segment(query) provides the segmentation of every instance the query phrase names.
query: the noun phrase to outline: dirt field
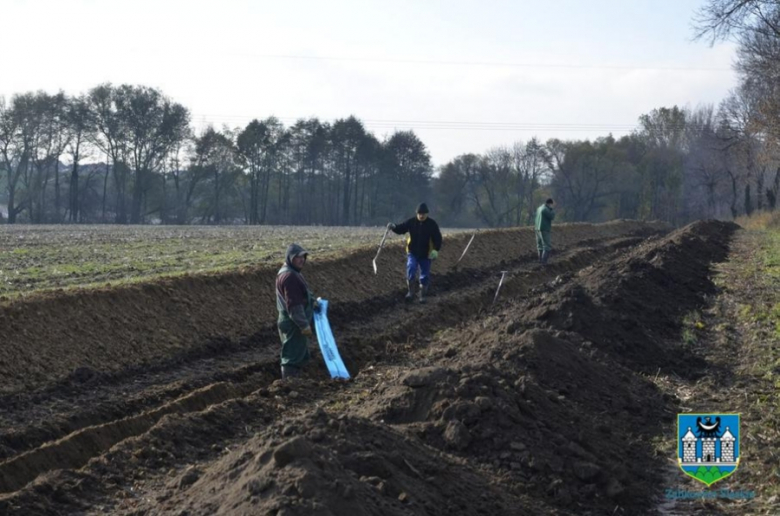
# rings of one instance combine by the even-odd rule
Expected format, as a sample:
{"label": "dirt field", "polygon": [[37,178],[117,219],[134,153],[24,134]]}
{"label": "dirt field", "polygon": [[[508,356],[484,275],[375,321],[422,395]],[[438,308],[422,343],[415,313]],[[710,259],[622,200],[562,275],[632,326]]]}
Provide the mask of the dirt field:
{"label": "dirt field", "polygon": [[[353,381],[331,382],[319,358],[301,381],[279,382],[272,288],[275,266],[161,280],[118,287],[31,296],[0,306],[0,324],[7,338],[0,351],[0,514],[276,514],[491,514],[773,514],[777,503],[776,413],[747,409],[758,398],[776,404],[774,348],[737,346],[718,343],[724,321],[744,308],[723,296],[742,296],[745,291],[725,289],[722,282],[746,286],[750,238],[733,224],[703,221],[670,233],[661,226],[626,221],[599,225],[556,226],[553,264],[543,268],[534,262],[533,235],[527,230],[480,233],[460,267],[453,266],[470,235],[451,235],[434,270],[433,296],[427,305],[403,303],[402,252],[396,244],[382,255],[378,277],[371,272],[372,249],[310,262],[304,272],[317,293],[332,300],[331,325]],[[746,412],[767,430],[747,426],[743,455],[749,473],[740,471],[718,488],[756,490],[755,500],[671,503],[663,495],[669,488],[701,489],[677,470],[674,449],[676,413],[691,409]],[[713,367],[746,398],[713,397]],[[491,304],[501,271],[508,272],[497,303]],[[733,327],[747,333],[753,327],[745,314]],[[749,370],[749,364],[768,364],[769,369]]]}
{"label": "dirt field", "polygon": [[[383,228],[251,226],[116,226],[106,225],[84,226],[0,225],[0,296],[12,298],[38,291],[110,284],[116,285],[147,280],[155,277],[219,271],[280,262],[287,246],[293,239],[321,257],[332,257],[369,244],[378,244]],[[458,230],[443,230],[444,234],[453,234]]]}

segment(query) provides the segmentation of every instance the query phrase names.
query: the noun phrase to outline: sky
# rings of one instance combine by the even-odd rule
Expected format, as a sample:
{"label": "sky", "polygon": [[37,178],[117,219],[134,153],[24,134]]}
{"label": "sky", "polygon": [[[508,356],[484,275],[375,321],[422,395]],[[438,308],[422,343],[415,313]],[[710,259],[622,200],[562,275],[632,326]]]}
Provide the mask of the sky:
{"label": "sky", "polygon": [[441,165],[459,155],[537,138],[592,139],[611,133],[620,137],[636,127],[638,116],[660,107],[718,104],[736,84],[734,44],[692,41],[691,17],[705,0],[326,0],[211,0],[0,0],[0,97],[33,90],[79,94],[103,82],[138,84],[155,87],[191,110],[194,126],[243,127],[254,118],[279,117],[287,126],[300,118],[317,117],[325,121],[355,115],[380,139],[398,130],[413,129],[427,146],[435,165]]}

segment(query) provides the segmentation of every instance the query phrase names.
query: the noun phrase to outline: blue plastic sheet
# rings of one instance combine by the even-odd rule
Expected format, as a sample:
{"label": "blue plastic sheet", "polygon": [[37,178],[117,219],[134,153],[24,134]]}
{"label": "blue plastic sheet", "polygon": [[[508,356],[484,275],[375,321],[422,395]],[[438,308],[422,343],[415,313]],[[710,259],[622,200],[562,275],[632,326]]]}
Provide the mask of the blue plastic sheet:
{"label": "blue plastic sheet", "polygon": [[318,301],[321,308],[314,314],[314,320],[317,338],[323,356],[330,374],[332,378],[350,379],[350,376],[340,356],[327,316],[328,301],[319,297]]}

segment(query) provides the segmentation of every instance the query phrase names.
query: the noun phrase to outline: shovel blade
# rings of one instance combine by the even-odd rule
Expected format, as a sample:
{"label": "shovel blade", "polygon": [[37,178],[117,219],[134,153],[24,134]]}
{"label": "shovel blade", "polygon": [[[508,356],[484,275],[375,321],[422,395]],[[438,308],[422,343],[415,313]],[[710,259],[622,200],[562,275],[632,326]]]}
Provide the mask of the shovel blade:
{"label": "shovel blade", "polygon": [[372,261],[374,273],[376,275],[378,273],[376,261],[376,258]]}

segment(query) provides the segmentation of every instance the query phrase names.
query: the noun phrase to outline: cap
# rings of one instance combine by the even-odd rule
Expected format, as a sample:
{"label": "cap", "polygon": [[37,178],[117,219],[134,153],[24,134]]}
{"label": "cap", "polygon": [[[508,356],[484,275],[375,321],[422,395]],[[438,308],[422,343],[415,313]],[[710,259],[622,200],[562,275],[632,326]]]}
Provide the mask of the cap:
{"label": "cap", "polygon": [[310,253],[301,246],[297,244],[293,243],[288,247],[286,255],[289,258],[304,256],[306,256]]}

